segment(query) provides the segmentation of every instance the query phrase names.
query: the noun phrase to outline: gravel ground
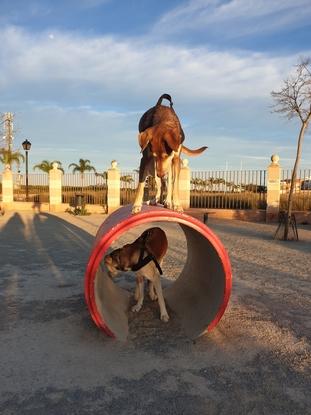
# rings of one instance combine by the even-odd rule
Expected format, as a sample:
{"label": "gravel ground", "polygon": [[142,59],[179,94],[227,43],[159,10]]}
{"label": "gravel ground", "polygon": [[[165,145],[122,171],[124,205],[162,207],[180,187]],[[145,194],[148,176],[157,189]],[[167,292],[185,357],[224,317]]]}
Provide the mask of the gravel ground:
{"label": "gravel ground", "polygon": [[[186,338],[173,319],[166,325],[160,322],[156,305],[147,301],[139,315],[130,316],[130,336],[126,344],[109,339],[93,325],[84,302],[83,283],[85,267],[97,228],[105,218],[102,214],[76,218],[66,214],[52,214],[8,213],[0,219],[0,337],[0,415],[13,414],[110,414],[199,414],[303,414],[311,414],[311,361],[310,357],[311,313],[310,281],[311,277],[311,227],[304,226],[299,229],[300,242],[284,242],[271,239],[276,225],[259,224],[211,219],[209,226],[219,236],[229,253],[233,270],[233,289],[229,305],[221,321],[213,331],[194,342]],[[166,278],[175,279],[182,267],[186,254],[185,240],[181,231],[176,225],[164,224],[169,240],[169,251],[163,266]],[[137,228],[117,242],[132,241],[142,230]],[[123,282],[134,285],[127,276]]]}

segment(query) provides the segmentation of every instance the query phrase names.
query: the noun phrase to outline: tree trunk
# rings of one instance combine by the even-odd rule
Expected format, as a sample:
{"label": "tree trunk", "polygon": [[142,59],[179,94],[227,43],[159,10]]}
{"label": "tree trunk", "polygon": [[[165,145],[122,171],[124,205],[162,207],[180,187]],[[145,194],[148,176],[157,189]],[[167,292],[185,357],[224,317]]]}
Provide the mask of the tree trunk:
{"label": "tree trunk", "polygon": [[285,223],[283,239],[286,241],[288,238],[290,220],[292,213],[292,208],[293,196],[295,185],[297,175],[297,171],[301,156],[302,149],[302,145],[304,137],[305,130],[307,129],[308,124],[308,120],[304,121],[306,122],[303,122],[299,133],[297,149],[296,158],[293,170],[292,172],[290,189],[288,198],[286,215],[285,218]]}

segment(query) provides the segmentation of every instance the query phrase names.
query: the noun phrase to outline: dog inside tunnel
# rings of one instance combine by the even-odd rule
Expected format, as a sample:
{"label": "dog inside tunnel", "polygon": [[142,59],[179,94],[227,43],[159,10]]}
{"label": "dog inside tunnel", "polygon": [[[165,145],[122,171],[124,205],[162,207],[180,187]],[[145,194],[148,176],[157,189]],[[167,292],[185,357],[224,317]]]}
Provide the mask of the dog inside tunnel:
{"label": "dog inside tunnel", "polygon": [[[130,311],[135,287],[135,275],[131,272],[126,272],[112,280],[102,262],[104,257],[110,250],[132,241],[145,229],[152,226],[157,226],[164,230],[168,239],[168,250],[163,260],[162,266],[163,270],[162,285],[163,294],[171,319],[177,320],[186,336],[195,338],[215,327],[223,314],[229,299],[231,288],[231,270],[229,258],[219,239],[204,224],[189,216],[155,206],[144,206],[142,212],[136,215],[131,215],[131,205],[119,209],[107,218],[98,230],[87,268],[85,280],[85,298],[92,317],[97,326],[110,336],[122,340],[126,340],[132,327],[131,320],[133,313]],[[159,316],[151,316],[164,326],[161,332],[165,331],[165,323],[159,320]],[[144,309],[144,304],[138,314]],[[137,316],[138,326],[140,321]]]}

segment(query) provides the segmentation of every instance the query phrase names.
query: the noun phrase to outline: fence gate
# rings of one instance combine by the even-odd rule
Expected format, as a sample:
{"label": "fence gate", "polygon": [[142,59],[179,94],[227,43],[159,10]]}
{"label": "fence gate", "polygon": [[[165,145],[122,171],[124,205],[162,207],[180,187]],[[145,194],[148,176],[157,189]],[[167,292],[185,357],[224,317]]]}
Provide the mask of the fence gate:
{"label": "fence gate", "polygon": [[192,172],[190,188],[190,207],[197,208],[230,209],[266,209],[266,196],[267,192],[266,181],[266,170],[249,170],[245,171],[237,170],[235,171],[202,171]]}
{"label": "fence gate", "polygon": [[68,203],[72,206],[75,206],[75,201],[77,196],[82,197],[85,204],[100,205],[106,207],[107,205],[107,174],[101,174],[88,173],[80,174],[78,173],[74,174],[70,174],[68,173],[63,175],[62,180],[62,203]]}
{"label": "fence gate", "polygon": [[[49,177],[47,173],[36,174],[30,173],[32,174],[28,174],[28,201],[35,203],[49,203]],[[27,201],[26,175],[19,173],[13,173],[13,201]]]}

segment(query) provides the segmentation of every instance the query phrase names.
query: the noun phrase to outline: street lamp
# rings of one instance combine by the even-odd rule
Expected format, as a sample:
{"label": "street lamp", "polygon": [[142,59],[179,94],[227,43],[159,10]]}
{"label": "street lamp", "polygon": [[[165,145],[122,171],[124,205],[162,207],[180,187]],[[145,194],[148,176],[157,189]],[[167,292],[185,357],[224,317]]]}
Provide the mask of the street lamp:
{"label": "street lamp", "polygon": [[26,157],[26,201],[28,201],[28,151],[29,151],[31,147],[31,143],[26,139],[22,144],[24,151],[25,149]]}

